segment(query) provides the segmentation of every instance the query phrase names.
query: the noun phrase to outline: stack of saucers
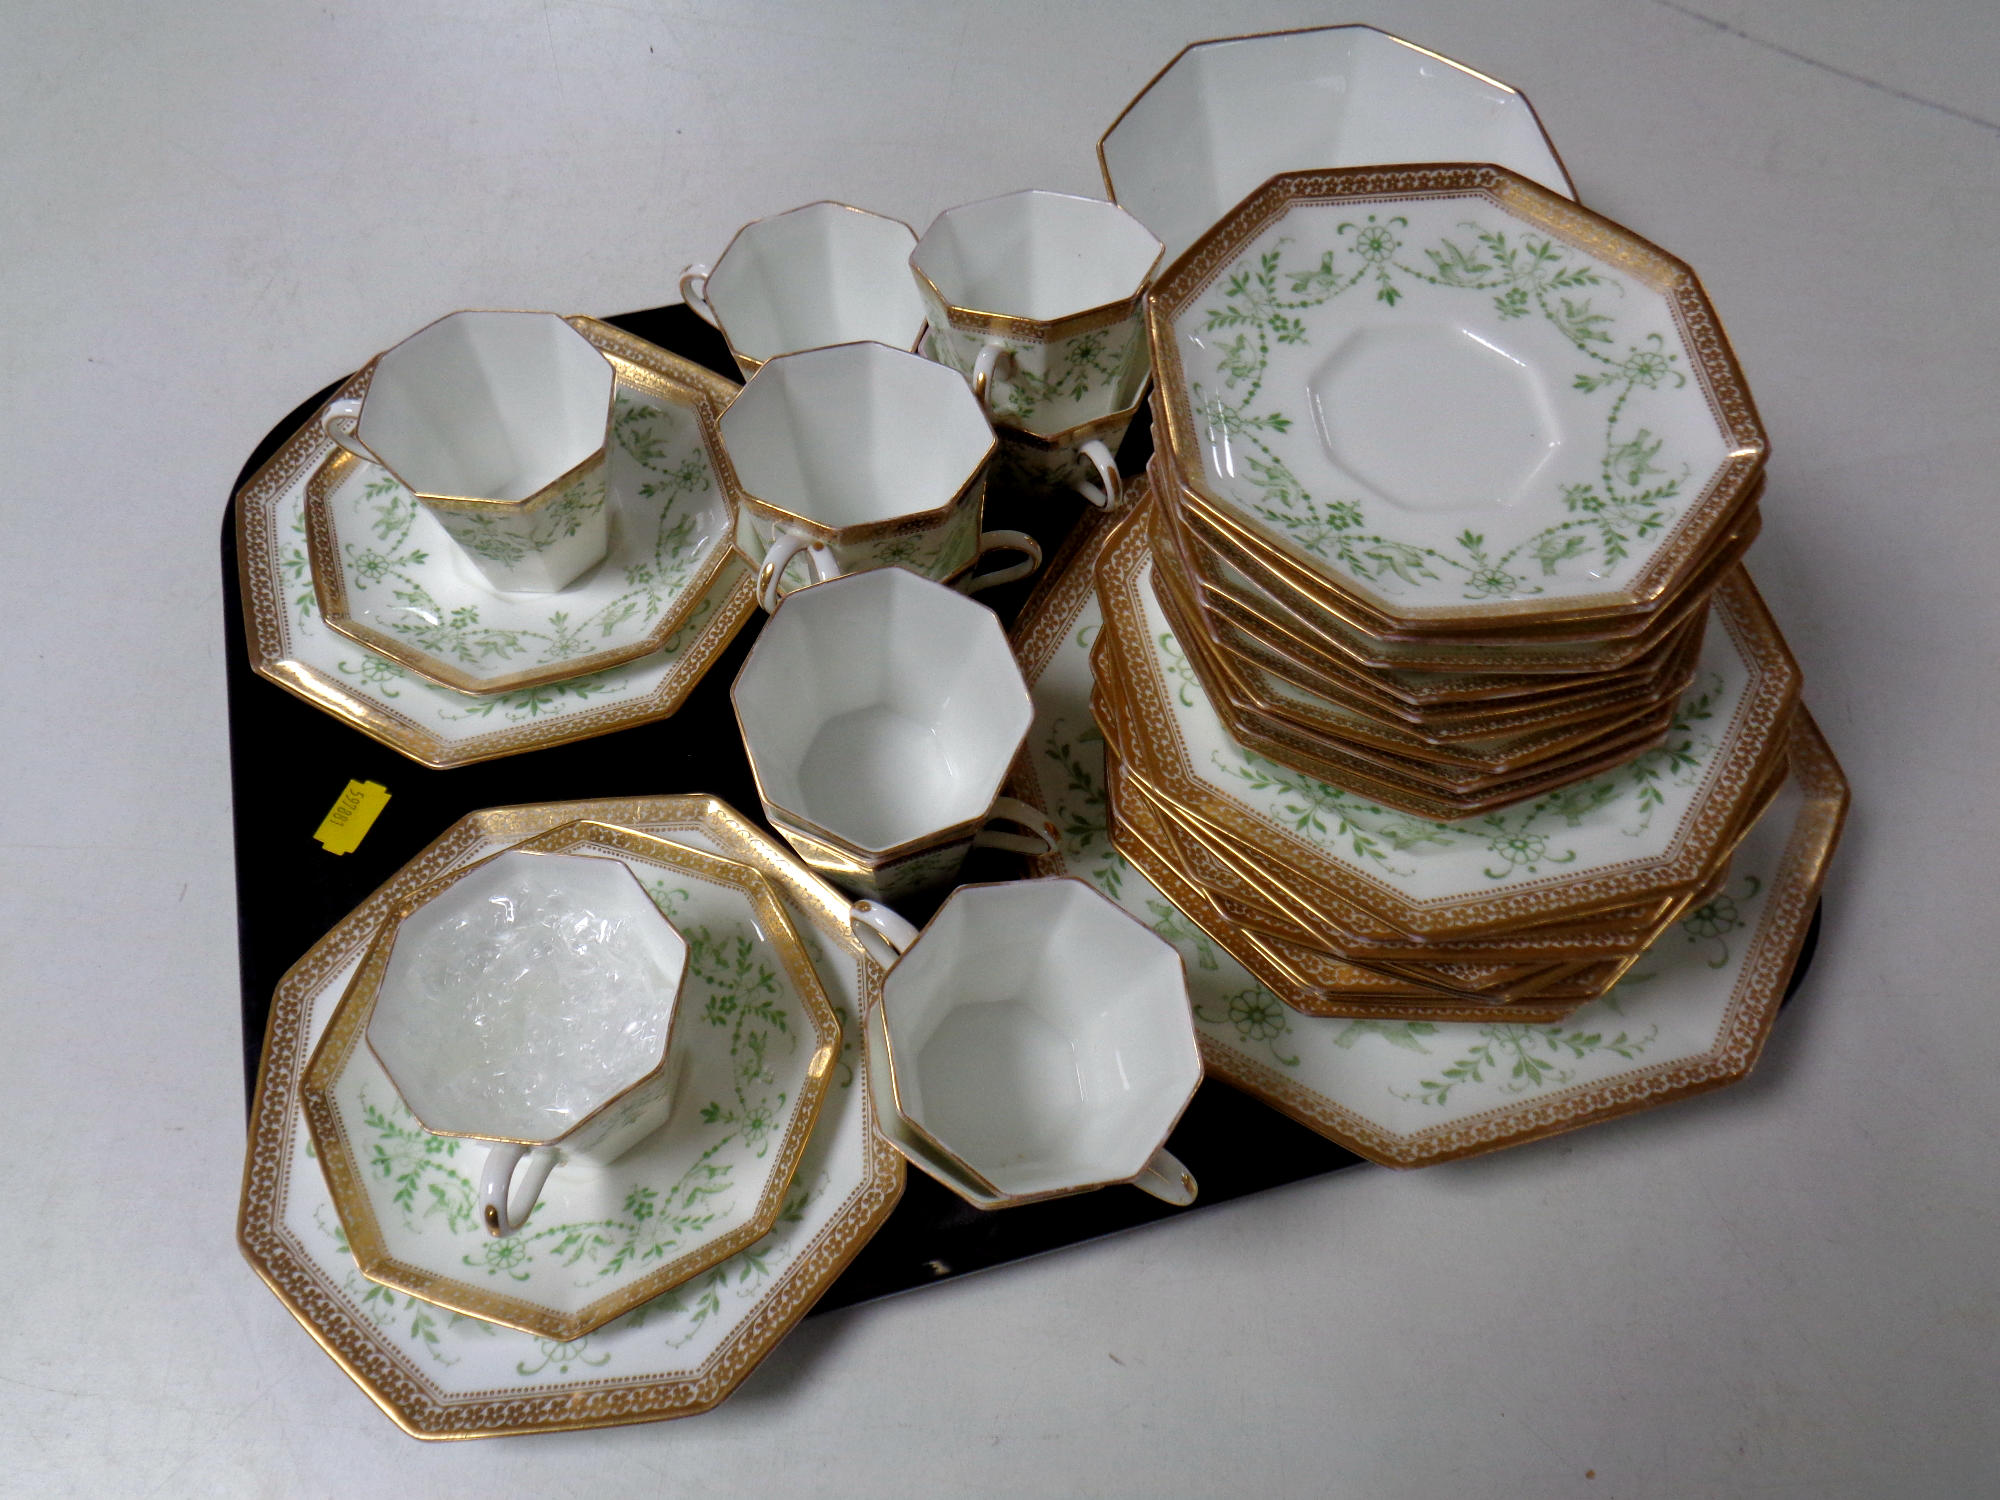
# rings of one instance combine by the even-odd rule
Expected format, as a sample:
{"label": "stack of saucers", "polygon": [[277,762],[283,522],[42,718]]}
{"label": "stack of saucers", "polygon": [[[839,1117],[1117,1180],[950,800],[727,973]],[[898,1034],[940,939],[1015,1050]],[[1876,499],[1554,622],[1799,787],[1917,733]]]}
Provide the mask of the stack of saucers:
{"label": "stack of saucers", "polygon": [[1273,755],[1241,734],[1201,677],[1193,634],[1176,619],[1159,535],[1162,509],[1142,487],[1138,505],[1106,542],[1096,572],[1105,621],[1093,647],[1094,711],[1105,736],[1110,820],[1119,849],[1267,987],[1305,1014],[1441,1020],[1491,1019],[1498,1007],[1522,1021],[1552,1021],[1605,992],[1660,934],[1706,894],[1783,779],[1799,673],[1763,605],[1740,568],[1716,590],[1689,668],[1660,740],[1581,777],[1466,818],[1430,819]]}
{"label": "stack of saucers", "polygon": [[1713,603],[1755,536],[1766,446],[1749,393],[1699,283],[1681,262],[1558,194],[1497,166],[1445,166],[1308,171],[1274,178],[1203,235],[1157,284],[1148,312],[1155,359],[1155,589],[1200,684],[1235,740],[1277,761],[1414,816],[1447,819],[1491,811],[1580,782],[1663,744],[1696,670]]}

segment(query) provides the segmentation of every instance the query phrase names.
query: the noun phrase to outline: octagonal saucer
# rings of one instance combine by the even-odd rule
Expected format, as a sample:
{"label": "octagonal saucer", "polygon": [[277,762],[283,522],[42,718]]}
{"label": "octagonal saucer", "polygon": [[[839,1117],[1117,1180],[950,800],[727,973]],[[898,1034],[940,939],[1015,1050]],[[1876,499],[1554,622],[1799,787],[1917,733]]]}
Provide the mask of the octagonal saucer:
{"label": "octagonal saucer", "polygon": [[1499,166],[1440,166],[1295,173],[1275,178],[1239,205],[1161,278],[1148,303],[1159,399],[1175,468],[1230,518],[1378,616],[1416,629],[1484,618],[1548,625],[1644,610],[1700,565],[1753,488],[1767,449],[1755,408],[1714,312],[1690,268],[1630,232]]}

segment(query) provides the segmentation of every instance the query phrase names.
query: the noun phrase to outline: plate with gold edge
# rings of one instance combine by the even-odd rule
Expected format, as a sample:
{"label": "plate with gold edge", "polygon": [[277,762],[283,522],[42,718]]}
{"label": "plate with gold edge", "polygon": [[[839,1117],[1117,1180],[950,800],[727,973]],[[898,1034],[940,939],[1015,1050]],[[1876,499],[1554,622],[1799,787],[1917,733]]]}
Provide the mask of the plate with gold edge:
{"label": "plate with gold edge", "polygon": [[1381,634],[1303,595],[1296,580],[1244,547],[1220,540],[1221,533],[1195,516],[1195,502],[1179,496],[1180,518],[1162,523],[1174,544],[1173,558],[1189,592],[1205,611],[1219,613],[1338,665],[1370,673],[1463,674],[1500,678],[1574,679],[1573,688],[1581,691],[1614,674],[1630,678],[1656,668],[1673,641],[1700,627],[1693,623],[1722,577],[1744,556],[1761,523],[1750,524],[1723,544],[1713,560],[1729,567],[1702,565],[1699,585],[1682,589],[1629,632],[1592,638],[1515,632],[1463,640]]}
{"label": "plate with gold edge", "polygon": [[360,965],[304,1074],[304,1110],[341,1226],[364,1276],[442,1307],[561,1341],[580,1337],[724,1260],[771,1230],[825,1094],[840,1027],[806,953],[768,882],[753,868],[607,824],[578,822],[525,841],[520,848],[612,858],[627,867],[688,943],[688,964],[670,1067],[674,1102],[667,1123],[607,1166],[559,1166],[518,1234],[490,1236],[478,1218],[481,1145],[426,1133],[363,1038],[386,965],[389,944],[379,936]]}
{"label": "plate with gold edge", "polygon": [[1385,620],[1431,623],[1510,617],[1527,627],[1645,611],[1702,564],[1752,490],[1768,449],[1754,405],[1706,294],[1687,265],[1622,227],[1498,166],[1445,165],[1286,173],[1253,192],[1161,277],[1147,303],[1165,442],[1188,484],[1315,577]]}
{"label": "plate with gold edge", "polygon": [[1128,741],[1145,752],[1143,767],[1150,781],[1239,839],[1420,933],[1466,932],[1633,899],[1698,881],[1782,744],[1780,729],[1796,698],[1798,672],[1764,607],[1740,572],[1723,590],[1694,683],[1665,745],[1613,770],[1481,818],[1445,822],[1400,815],[1236,745],[1200,692],[1152,595],[1141,511],[1107,540],[1096,562],[1100,597],[1124,634],[1144,643],[1118,682]]}
{"label": "plate with gold edge", "polygon": [[[421,852],[296,963],[275,990],[252,1118],[237,1236],[246,1256],[291,1312],[398,1425],[419,1438],[457,1438],[606,1426],[676,1417],[708,1409],[727,1396],[824,1292],[890,1213],[902,1190],[904,1160],[876,1137],[870,1122],[859,1019],[880,976],[846,932],[847,903],[731,809],[706,796],[572,802],[487,810],[464,817]],[[305,1128],[299,1088],[302,1069],[387,909],[424,882],[578,818],[608,822],[753,866],[773,882],[841,1022],[843,1040],[826,1099],[771,1232],[690,1282],[575,1340],[550,1340],[447,1310],[368,1281],[355,1264]]]}
{"label": "plate with gold edge", "polygon": [[1634,900],[1610,900],[1464,933],[1417,933],[1384,922],[1381,916],[1296,868],[1280,866],[1261,851],[1240,846],[1223,830],[1146,781],[1142,773],[1121,755],[1113,756],[1119,737],[1110,700],[1100,693],[1091,700],[1112,766],[1111,791],[1114,806],[1157,821],[1178,854],[1175,864],[1206,890],[1225,892],[1244,902],[1296,913],[1296,918],[1361,957],[1426,959],[1503,951],[1516,955],[1572,956],[1578,944],[1617,943],[1620,933],[1647,940],[1687,894],[1686,886]]}
{"label": "plate with gold edge", "polygon": [[1746,1075],[1756,1062],[1807,933],[1849,799],[1845,780],[1810,716],[1801,710],[1791,723],[1792,773],[1764,817],[1739,844],[1722,886],[1668,931],[1616,989],[1557,1024],[1531,1025],[1501,1017],[1464,1023],[1306,1017],[1291,1011],[1123,859],[1110,840],[1103,776],[1103,742],[1090,715],[1090,649],[1102,622],[1092,575],[1094,547],[1086,547],[1045,584],[1016,627],[1015,641],[1038,713],[1010,790],[1047,808],[1065,835],[1059,853],[1037,863],[1037,873],[1076,875],[1089,880],[1182,951],[1206,1069],[1304,1125],[1377,1163],[1410,1168],[1496,1150],[1721,1087]]}
{"label": "plate with gold edge", "polygon": [[1188,664],[1234,738],[1295,767],[1376,795],[1378,800],[1406,803],[1405,810],[1444,818],[1467,815],[1523,799],[1606,765],[1630,759],[1659,741],[1673,723],[1678,695],[1613,713],[1600,721],[1524,735],[1479,758],[1461,748],[1443,752],[1425,744],[1385,746],[1376,732],[1349,735],[1347,719],[1336,716],[1332,703],[1293,695],[1275,706],[1259,700],[1236,661],[1218,651],[1156,560],[1150,585]]}
{"label": "plate with gold edge", "polygon": [[[1493,999],[1445,992],[1434,985],[1413,982],[1399,975],[1328,956],[1310,983],[1299,980],[1264,951],[1255,932],[1236,923],[1200,886],[1192,884],[1170,857],[1157,851],[1143,833],[1144,812],[1134,824],[1114,809],[1117,849],[1136,877],[1158,892],[1200,932],[1200,942],[1264,985],[1266,993],[1301,1015],[1337,1014],[1344,1018],[1475,1020],[1497,1013]],[[1555,1020],[1573,1007],[1568,1005],[1525,1008],[1521,1014],[1532,1020]]]}
{"label": "plate with gold edge", "polygon": [[[741,557],[727,557],[676,634],[659,650],[623,665],[510,692],[474,696],[446,688],[327,629],[317,607],[304,513],[307,482],[335,448],[314,420],[307,421],[243,484],[236,497],[237,558],[250,663],[256,673],[423,765],[448,768],[591,737],[672,715],[755,609],[754,576]],[[571,321],[602,351],[633,363],[713,376],[677,356],[594,320],[579,318]],[[361,396],[366,391],[366,371],[343,383],[331,399]]]}
{"label": "plate with gold edge", "polygon": [[1189,485],[1168,452],[1157,451],[1148,464],[1160,477],[1164,519],[1186,566],[1198,573],[1208,588],[1230,588],[1278,601],[1359,656],[1379,665],[1405,664],[1446,669],[1457,663],[1495,662],[1504,672],[1508,658],[1613,666],[1628,660],[1683,619],[1743,557],[1762,529],[1761,496],[1767,482],[1761,472],[1731,510],[1719,519],[1707,545],[1659,596],[1616,615],[1550,622],[1508,615],[1459,617],[1422,626],[1391,619],[1328,587],[1318,575]]}

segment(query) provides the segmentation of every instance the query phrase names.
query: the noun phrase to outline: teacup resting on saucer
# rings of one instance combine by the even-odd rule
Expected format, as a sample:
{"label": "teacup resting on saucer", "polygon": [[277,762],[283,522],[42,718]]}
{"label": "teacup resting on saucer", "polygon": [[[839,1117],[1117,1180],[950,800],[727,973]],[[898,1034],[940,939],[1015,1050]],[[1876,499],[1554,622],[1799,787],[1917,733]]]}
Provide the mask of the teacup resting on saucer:
{"label": "teacup resting on saucer", "polygon": [[581,334],[553,312],[464,311],[438,320],[377,357],[365,395],[328,404],[320,418],[327,436],[351,453],[389,470],[426,507],[496,588],[517,591],[557,591],[603,558],[607,544],[605,460],[614,385],[612,366]]}
{"label": "teacup resting on saucer", "polygon": [[508,850],[436,887],[385,934],[388,950],[366,1040],[411,1112],[429,1133],[490,1142],[480,1188],[480,1217],[494,1236],[512,1236],[524,1223],[559,1160],[608,1164],[665,1122],[670,1111],[668,1060],[688,947],[629,869],[611,858]]}
{"label": "teacup resting on saucer", "polygon": [[307,484],[305,521],[314,592],[325,627],[447,688],[486,696],[594,673],[660,651],[693,622],[733,553],[736,504],[719,452],[714,422],[736,389],[720,378],[687,368],[650,369],[613,354],[617,382],[611,443],[606,460],[608,543],[602,562],[554,593],[498,591],[441,529],[438,519],[379,467],[331,452]]}

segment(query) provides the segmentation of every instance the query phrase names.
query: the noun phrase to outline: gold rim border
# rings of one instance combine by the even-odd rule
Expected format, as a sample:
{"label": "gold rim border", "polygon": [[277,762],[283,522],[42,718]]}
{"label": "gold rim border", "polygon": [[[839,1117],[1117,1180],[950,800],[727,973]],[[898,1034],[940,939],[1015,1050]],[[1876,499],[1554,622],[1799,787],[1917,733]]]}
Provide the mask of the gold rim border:
{"label": "gold rim border", "polygon": [[1146,95],[1189,54],[1208,47],[1240,42],[1348,30],[1371,31],[1412,51],[1514,96],[1527,109],[1574,201],[1577,197],[1573,179],[1531,98],[1517,88],[1432,49],[1426,48],[1386,29],[1359,23],[1345,23],[1331,26],[1300,27],[1201,39],[1182,47],[1126,104],[1097,140],[1096,157],[1109,201],[1119,202],[1104,149],[1105,143]]}
{"label": "gold rim border", "polygon": [[[1117,524],[1116,519],[1098,511],[1083,516],[1020,613],[1013,637],[1025,679],[1037,683],[1062,645],[1084,604],[1095,594],[1094,568],[1099,553]],[[1350,977],[1361,989],[1346,1002],[1346,1014],[1393,1019],[1411,1019],[1406,1008],[1383,996],[1417,998],[1424,990],[1373,970],[1355,969]],[[1029,750],[1025,749],[1010,773],[1007,793],[1038,802],[1043,793]],[[1065,859],[1060,853],[1032,858],[1029,865],[1038,876],[1068,874]],[[1202,902],[1181,906],[1178,898],[1193,893],[1161,885],[1161,892],[1206,931],[1208,926],[1197,914]],[[1464,1019],[1493,1020],[1493,1005],[1467,1009]],[[1450,1019],[1435,1002],[1427,1004],[1420,1019]],[[1216,1049],[1202,1041],[1204,1061],[1213,1072]],[[1113,844],[1113,853],[1130,865],[1130,857]]]}
{"label": "gold rim border", "polygon": [[693,1378],[572,1382],[527,1395],[497,1389],[442,1398],[417,1369],[381,1340],[374,1325],[345,1311],[344,1299],[291,1240],[281,1220],[283,1186],[290,1168],[287,1121],[297,1117],[304,1002],[315,985],[351,959],[399,892],[443,872],[467,849],[490,837],[523,838],[578,819],[686,827],[701,832],[780,883],[792,900],[823,912],[862,975],[864,1012],[880,973],[845,932],[847,902],[807,872],[720,799],[697,794],[669,797],[580,801],[486,809],[459,819],[302,956],[283,977],[274,994],[260,1059],[239,1207],[237,1243],[253,1269],[321,1347],[400,1429],[422,1440],[454,1440],[612,1426],[686,1416],[710,1409],[728,1396],[805,1313],[888,1217],[903,1192],[905,1161],[870,1128],[863,1131],[862,1176],[839,1211],[774,1282],[767,1306],[720,1347]]}
{"label": "gold rim border", "polygon": [[[1447,1162],[1527,1143],[1727,1086],[1747,1075],[1760,1057],[1802,947],[1851,802],[1851,788],[1809,709],[1800,703],[1791,722],[1791,773],[1806,796],[1774,878],[1771,895],[1713,1045],[1702,1054],[1405,1135],[1386,1130],[1316,1091],[1197,1032],[1206,1070],[1324,1137],[1379,1165],[1407,1169]],[[1031,687],[1039,681],[1095,590],[1094,563],[1114,524],[1106,516],[1087,515],[1024,606],[1015,629],[1016,651]],[[1041,794],[1030,754],[1022,753],[1009,789],[1034,801]],[[1036,874],[1066,873],[1061,853],[1032,860]]]}
{"label": "gold rim border", "polygon": [[909,257],[910,271],[946,314],[949,326],[959,331],[994,334],[1035,343],[1054,343],[1118,324],[1141,312],[1150,283],[1161,267],[1165,247],[1157,235],[1113,199],[1099,199],[1047,189],[1028,189],[1020,191],[1106,206],[1125,217],[1155,244],[1155,253],[1130,294],[1050,319],[1037,319],[970,308],[950,299],[916,260],[924,238],[951,214],[1002,198],[1022,196],[1017,192],[967,202],[939,212],[913,247]]}
{"label": "gold rim border", "polygon": [[[253,672],[421,765],[443,769],[578,741],[671,716],[757,608],[753,575],[739,563],[736,579],[726,589],[720,576],[707,596],[715,601],[713,616],[651,694],[462,740],[449,740],[355,692],[320,669],[293,659],[289,652],[289,601],[275,576],[279,543],[271,509],[280,498],[335,445],[319,432],[316,415],[302,424],[236,492],[237,564],[247,650]],[[585,316],[569,320],[601,348],[635,360],[656,359],[712,391],[734,392],[735,384],[671,353]],[[329,401],[365,394],[369,371],[366,367],[335,390]]]}
{"label": "gold rim border", "polygon": [[[1424,624],[1471,618],[1551,623],[1620,615],[1645,606],[1673,584],[1746,497],[1769,457],[1769,444],[1748,387],[1713,306],[1691,266],[1623,226],[1502,166],[1447,162],[1423,166],[1346,168],[1280,174],[1269,179],[1202,235],[1158,280],[1148,298],[1148,329],[1153,348],[1157,408],[1166,415],[1167,448],[1190,481],[1200,476],[1180,459],[1197,454],[1186,378],[1172,322],[1263,231],[1298,202],[1399,202],[1433,198],[1477,198],[1635,278],[1665,299],[1705,400],[1729,450],[1700,493],[1625,585],[1599,594],[1524,601],[1400,608],[1320,571],[1304,555],[1290,554],[1332,586],[1366,600],[1367,609],[1420,632]],[[1275,534],[1265,539],[1290,552]]]}
{"label": "gold rim border", "polygon": [[[1175,865],[1189,867],[1189,879],[1203,888],[1210,879],[1223,883],[1240,899],[1278,911],[1290,910],[1301,928],[1352,951],[1355,961],[1395,960],[1425,962],[1496,951],[1529,954],[1572,951],[1576,940],[1589,945],[1601,936],[1604,948],[1621,947],[1620,932],[1646,942],[1694,892],[1713,880],[1779,790],[1789,771],[1789,727],[1779,753],[1759,768],[1737,819],[1718,842],[1710,863],[1696,879],[1622,901],[1600,900],[1554,916],[1457,935],[1423,938],[1383,924],[1380,917],[1305,873],[1278,870],[1232,841],[1228,832],[1197,812],[1179,806],[1120,759],[1113,766],[1126,786],[1142,792],[1147,806],[1176,834],[1170,846],[1184,855]],[[1109,732],[1117,729],[1111,704],[1093,700]]]}
{"label": "gold rim border", "polygon": [[[817,867],[875,877],[892,865],[974,838],[993,816],[993,806],[1002,794],[1006,776],[1004,770],[986,806],[977,816],[881,849],[869,849],[800,815],[769,795],[735,693],[765,642],[761,633],[739,669],[730,691],[731,706],[754,785],[767,821],[789,840],[793,833],[824,849],[825,862]],[[1013,764],[1034,724],[1032,698],[1023,682],[1021,691],[1029,709],[1015,748],[1005,764]],[[989,606],[981,606],[992,619],[1002,645],[1012,651],[1007,632]],[[927,579],[941,588],[949,585]]]}
{"label": "gold rim border", "polygon": [[[1417,716],[1489,700],[1552,699],[1607,683],[1627,684],[1657,671],[1673,636],[1700,632],[1695,622],[1727,568],[1705,586],[1705,598],[1691,597],[1665,614],[1638,641],[1624,640],[1608,651],[1543,652],[1509,660],[1497,640],[1475,654],[1468,647],[1438,648],[1428,655],[1393,657],[1332,633],[1310,618],[1302,605],[1284,599],[1281,585],[1260,580],[1257,563],[1247,567],[1217,547],[1213,553],[1247,578],[1258,593],[1246,596],[1236,584],[1212,576],[1209,556],[1195,548],[1200,526],[1163,503],[1164,525],[1176,542],[1175,563],[1187,562],[1182,574],[1205,607],[1277,655],[1312,671],[1353,682],[1353,690],[1380,698],[1388,708]],[[1147,475],[1150,493],[1163,493],[1151,463]]]}
{"label": "gold rim border", "polygon": [[[1273,680],[1334,705],[1361,721],[1354,733],[1375,725],[1394,744],[1413,742],[1436,748],[1442,755],[1463,743],[1516,738],[1609,717],[1614,711],[1684,691],[1700,641],[1693,632],[1657,665],[1635,678],[1572,691],[1497,699],[1485,712],[1477,702],[1436,705],[1434,710],[1397,712],[1361,689],[1291,657],[1257,637],[1228,613],[1201,611],[1212,645],[1240,672],[1256,672],[1261,680],[1246,678],[1246,686],[1259,688],[1252,696],[1280,714],[1286,700],[1268,685]],[[1294,713],[1314,712],[1309,703]]]}
{"label": "gold rim border", "polygon": [[1341,655],[1372,668],[1488,672],[1502,651],[1533,647],[1536,665],[1515,665],[1506,671],[1604,670],[1639,656],[1689,614],[1762,532],[1760,501],[1767,477],[1760,472],[1732,511],[1720,518],[1704,550],[1658,599],[1627,612],[1583,621],[1527,622],[1496,614],[1491,623],[1452,620],[1443,629],[1412,632],[1361,607],[1356,600],[1331,597],[1321,582],[1306,575],[1293,558],[1226,514],[1186,483],[1164,449],[1149,462],[1160,469],[1162,506],[1192,559],[1212,563],[1202,574],[1211,587],[1235,587],[1212,578],[1214,558],[1230,565],[1306,621],[1323,614],[1332,624],[1314,633],[1326,636]]}
{"label": "gold rim border", "polygon": [[1534,648],[1536,664],[1503,666],[1502,671],[1609,670],[1639,659],[1688,618],[1762,532],[1760,501],[1767,476],[1756,474],[1747,494],[1717,524],[1707,546],[1670,588],[1647,605],[1619,615],[1574,622],[1517,624],[1511,617],[1496,615],[1494,625],[1451,621],[1444,630],[1413,633],[1348,599],[1332,597],[1286,553],[1224,513],[1188,484],[1165,451],[1156,452],[1148,467],[1159,466],[1161,509],[1187,561],[1210,591],[1233,592],[1234,586],[1214,576],[1212,561],[1219,558],[1310,625],[1313,615],[1325,615],[1332,625],[1318,631],[1337,653],[1368,668],[1489,672],[1509,649]]}
{"label": "gold rim border", "polygon": [[1524,777],[1562,774],[1588,756],[1630,744],[1626,758],[1639,753],[1638,737],[1658,738],[1668,727],[1681,692],[1657,690],[1577,723],[1566,723],[1513,736],[1505,750],[1485,754],[1390,740],[1386,730],[1354,725],[1312,703],[1298,703],[1269,696],[1208,633],[1199,611],[1188,603],[1156,545],[1152,590],[1206,694],[1231,733],[1248,745],[1252,737],[1342,766],[1353,760],[1357,770],[1387,780],[1416,782],[1422,795],[1443,803],[1461,797],[1481,808],[1492,802],[1495,788],[1519,784]]}
{"label": "gold rim border", "polygon": [[[1531,974],[1518,965],[1519,978],[1504,984],[1505,972],[1489,964],[1483,981],[1476,970],[1426,969],[1427,959],[1408,963],[1360,958],[1327,950],[1321,942],[1291,933],[1292,920],[1239,919],[1219,897],[1209,893],[1201,870],[1182,877],[1185,861],[1156,846],[1135,822],[1130,796],[1113,798],[1119,813],[1114,829],[1120,840],[1134,836],[1170,879],[1154,881],[1166,892],[1199,893],[1222,927],[1208,934],[1293,1009],[1311,1017],[1346,1018],[1359,1013],[1346,994],[1352,964],[1388,973],[1486,1005],[1484,1012],[1452,1017],[1431,1008],[1409,1010],[1406,1019],[1516,1019],[1529,1023],[1562,1018],[1533,1016],[1528,1002],[1547,1004],[1562,1000],[1563,1014],[1600,997],[1643,957],[1646,948],[1722,881],[1737,846],[1773,800],[1786,776],[1780,775],[1756,804],[1755,813],[1721,853],[1713,876],[1667,901],[1641,943],[1583,958],[1572,955],[1564,962]],[[1137,823],[1158,818],[1171,841],[1171,818],[1154,803],[1136,809]],[[1225,877],[1240,884],[1248,876],[1217,853]],[[1134,860],[1150,880],[1156,873],[1151,863]]]}
{"label": "gold rim border", "polygon": [[[340,1013],[352,996],[354,1023],[349,1026],[349,1042],[338,1061],[343,1062],[356,1038],[368,1049],[400,1097],[402,1093],[393,1070],[366,1034],[395,945],[397,930],[423,906],[445,893],[449,888],[510,850],[499,850],[487,858],[456,869],[412,893],[387,913],[357,972],[327,1028],[328,1036],[343,1023]],[[563,1144],[640,1086],[657,1080],[667,1070],[679,1032],[681,986],[677,985],[673,1020],[663,1041],[658,1062],[608,1100],[557,1135],[533,1141],[525,1138],[475,1136],[468,1132],[439,1129],[426,1123],[405,1097],[404,1102],[421,1128],[431,1135],[460,1139],[506,1141],[526,1148]],[[315,1067],[319,1060],[317,1055],[307,1065],[306,1086],[309,1097],[315,1092],[329,1092],[334,1081],[333,1071],[321,1072]],[[614,859],[604,861],[618,866],[630,877],[630,870]],[[658,910],[647,896],[649,908]],[[563,852],[539,849],[532,852]],[[310,1104],[307,1123],[311,1124]],[[525,843],[516,850],[529,848]]]}
{"label": "gold rim border", "polygon": [[1378,1164],[1398,1168],[1429,1166],[1534,1141],[1720,1088],[1746,1077],[1759,1059],[1800,952],[1849,807],[1850,793],[1845,777],[1811,714],[1801,705],[1794,722],[1791,760],[1806,797],[1775,875],[1771,897],[1713,1044],[1702,1054],[1625,1073],[1600,1083],[1527,1104],[1504,1106],[1406,1135],[1388,1131],[1329,1099],[1312,1093],[1263,1065],[1218,1046],[1203,1047],[1212,1071],[1305,1125]]}
{"label": "gold rim border", "polygon": [[[687,381],[683,372],[651,368],[625,354],[599,348],[614,370],[613,404],[620,386],[629,386],[693,414],[727,514],[725,524],[709,544],[708,554],[677,592],[671,604],[644,634],[618,646],[501,676],[479,676],[360,621],[351,615],[330,507],[332,494],[363,461],[336,446],[317,467],[308,481],[304,509],[311,581],[322,621],[331,631],[440,685],[475,696],[491,696],[562,681],[625,664],[661,650],[689,622],[732,553],[740,495],[720,466],[719,410],[710,381]],[[568,319],[573,327],[587,319]]]}
{"label": "gold rim border", "polygon": [[[1142,837],[1127,836],[1138,856],[1121,844],[1125,858],[1193,923],[1292,1012],[1314,1018],[1418,1020],[1442,1023],[1509,1021],[1524,1024],[1557,1023],[1584,1002],[1576,1000],[1553,1004],[1524,1000],[1503,1003],[1454,991],[1447,991],[1401,976],[1335,960],[1325,965],[1322,981],[1310,984],[1288,969],[1266,946],[1259,935],[1233,921],[1197,887],[1180,878],[1169,860]],[[1232,934],[1226,945],[1215,936],[1217,927]],[[1370,983],[1370,976],[1378,976],[1383,983]]]}

